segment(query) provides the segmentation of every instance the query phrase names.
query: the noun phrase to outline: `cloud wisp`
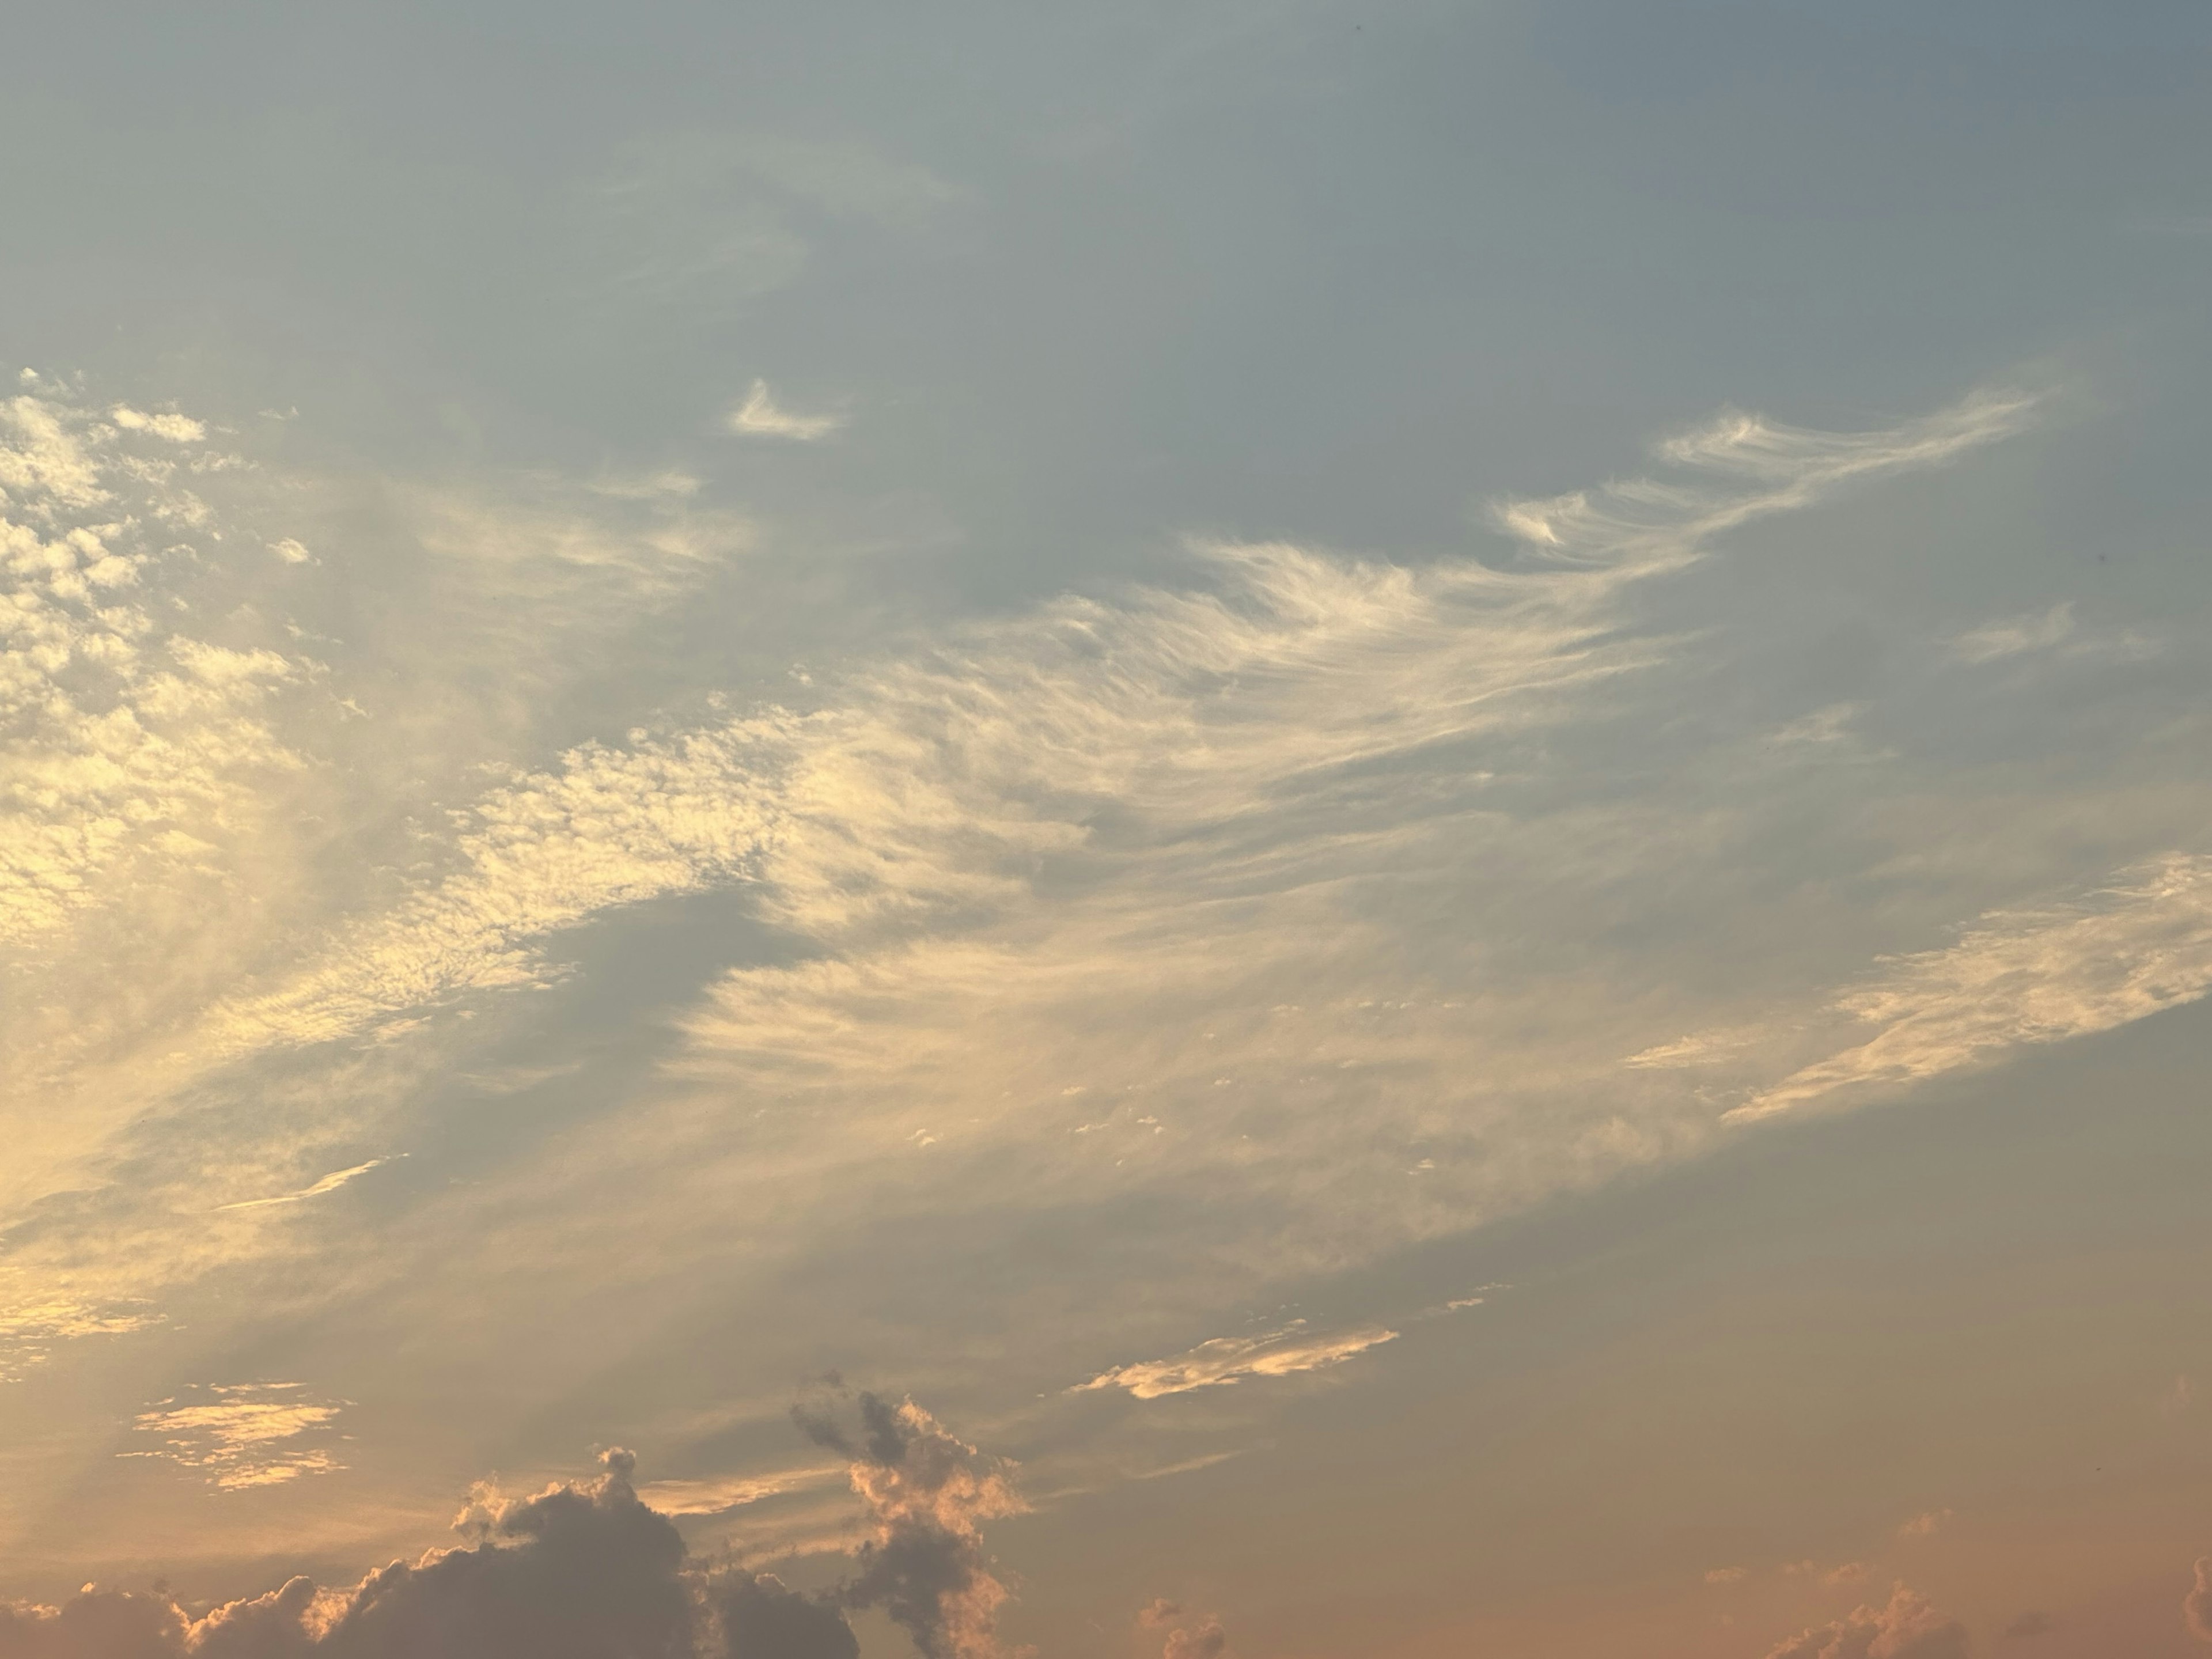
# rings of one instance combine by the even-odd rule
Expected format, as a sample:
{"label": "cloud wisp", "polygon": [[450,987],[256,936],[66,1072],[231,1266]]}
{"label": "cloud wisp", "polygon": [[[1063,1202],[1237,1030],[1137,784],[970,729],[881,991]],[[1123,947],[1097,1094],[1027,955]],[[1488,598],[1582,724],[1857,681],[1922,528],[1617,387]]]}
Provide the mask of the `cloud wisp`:
{"label": "cloud wisp", "polygon": [[343,1403],[318,1399],[300,1382],[258,1382],[213,1386],[160,1402],[136,1418],[136,1430],[161,1440],[160,1449],[118,1454],[163,1460],[198,1472],[219,1490],[234,1491],[289,1483],[304,1474],[330,1473],[344,1468],[327,1444],[316,1443],[343,1412]]}
{"label": "cloud wisp", "polygon": [[392,1158],[380,1158],[325,1175],[307,1187],[293,1192],[264,1198],[241,1200],[216,1207],[221,1212],[241,1211],[284,1206],[306,1201],[343,1188],[359,1177],[392,1161]]}
{"label": "cloud wisp", "polygon": [[1378,1326],[1329,1333],[1310,1332],[1304,1321],[1294,1321],[1283,1328],[1254,1336],[1211,1339],[1177,1356],[1114,1367],[1075,1387],[1078,1392],[1120,1388],[1139,1400],[1150,1400],[1252,1379],[1288,1376],[1334,1366],[1398,1337],[1398,1332]]}
{"label": "cloud wisp", "polygon": [[1950,947],[1901,958],[1881,978],[1840,999],[1838,1009],[1878,1030],[1863,1042],[1799,1069],[1726,1115],[1733,1121],[1757,1121],[1854,1090],[1902,1085],[1969,1067],[2015,1049],[2106,1030],[2203,998],[2212,988],[2212,858],[2177,854],[2124,873],[2117,882],[2072,905],[1985,916]]}
{"label": "cloud wisp", "polygon": [[802,415],[786,410],[778,403],[765,380],[753,380],[745,400],[729,414],[726,422],[728,429],[736,435],[782,439],[802,442],[816,441],[834,434],[847,423],[842,415]]}

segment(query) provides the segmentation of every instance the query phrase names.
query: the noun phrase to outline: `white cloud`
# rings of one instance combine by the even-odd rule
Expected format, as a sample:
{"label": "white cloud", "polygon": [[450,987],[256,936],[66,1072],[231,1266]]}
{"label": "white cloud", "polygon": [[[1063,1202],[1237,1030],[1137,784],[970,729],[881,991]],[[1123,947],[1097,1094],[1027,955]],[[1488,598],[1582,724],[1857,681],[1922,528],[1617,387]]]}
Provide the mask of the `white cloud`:
{"label": "white cloud", "polygon": [[161,1402],[136,1417],[137,1431],[161,1439],[161,1449],[118,1455],[164,1460],[198,1472],[219,1490],[240,1490],[288,1483],[302,1475],[343,1469],[327,1444],[314,1444],[340,1414],[343,1403],[316,1399],[297,1382],[216,1385]]}
{"label": "white cloud", "polygon": [[1885,976],[1839,999],[1838,1009],[1878,1030],[1875,1036],[1796,1071],[1726,1115],[1735,1122],[1771,1116],[1838,1093],[1870,1087],[1895,1087],[1991,1060],[2013,1049],[2102,1031],[2201,998],[2212,989],[2212,858],[2176,853],[2124,873],[2112,884],[2069,904],[2038,910],[1993,913],[1967,931],[1955,945],[1894,960]]}
{"label": "white cloud", "polygon": [[130,431],[147,433],[173,443],[199,442],[206,437],[207,428],[203,422],[173,411],[149,414],[119,404],[110,410],[109,416],[118,427]]}
{"label": "white cloud", "polygon": [[830,435],[845,425],[844,416],[835,415],[801,416],[784,410],[776,403],[765,380],[754,380],[745,401],[728,415],[726,424],[731,432],[742,435],[774,437],[805,441],[816,441]]}
{"label": "white cloud", "polygon": [[276,1196],[240,1201],[216,1206],[221,1211],[238,1211],[294,1204],[326,1194],[346,1185],[361,1176],[392,1161],[390,1158],[380,1158],[324,1176],[304,1188]]}
{"label": "white cloud", "polygon": [[1302,1320],[1255,1336],[1212,1339],[1177,1356],[1115,1367],[1078,1386],[1076,1392],[1120,1388],[1142,1401],[1256,1378],[1281,1377],[1330,1367],[1397,1338],[1399,1333],[1379,1326],[1324,1334],[1310,1332]]}

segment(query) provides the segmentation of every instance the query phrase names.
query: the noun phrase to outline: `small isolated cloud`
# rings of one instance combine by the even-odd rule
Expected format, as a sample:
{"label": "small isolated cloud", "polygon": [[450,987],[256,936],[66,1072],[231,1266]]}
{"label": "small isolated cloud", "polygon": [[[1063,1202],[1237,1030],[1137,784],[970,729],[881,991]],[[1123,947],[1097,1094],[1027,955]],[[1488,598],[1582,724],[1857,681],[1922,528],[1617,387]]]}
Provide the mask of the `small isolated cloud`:
{"label": "small isolated cloud", "polygon": [[1748,1577],[1748,1570],[1741,1566],[1725,1566],[1709,1570],[1704,1574],[1704,1582],[1709,1585],[1720,1586],[1740,1583]]}
{"label": "small isolated cloud", "polygon": [[1924,1512],[1908,1520],[1899,1527],[1898,1535],[1901,1540],[1930,1536],[1945,1528],[1954,1517],[1954,1511],[1947,1508]]}
{"label": "small isolated cloud", "polygon": [[1969,1650],[1969,1635],[1965,1625],[1938,1613],[1925,1600],[1900,1584],[1884,1607],[1860,1607],[1840,1620],[1808,1630],[1771,1650],[1767,1659],[1965,1659]]}
{"label": "small isolated cloud", "polygon": [[592,494],[613,500],[647,501],[687,499],[699,492],[703,482],[696,476],[671,467],[650,473],[612,475],[591,482],[585,487]]}
{"label": "small isolated cloud", "polygon": [[313,556],[307,547],[295,538],[286,538],[270,544],[270,550],[285,563],[298,565],[313,562]]}
{"label": "small isolated cloud", "polygon": [[1951,640],[1947,652],[1953,660],[1974,667],[2039,653],[2050,653],[2067,659],[2098,659],[2124,661],[2139,660],[2157,653],[2157,642],[2126,629],[2093,630],[2081,628],[2071,602],[2063,602],[2045,611],[2002,618],[1960,634]]}
{"label": "small isolated cloud", "polygon": [[1987,623],[1956,635],[1950,643],[1949,653],[1955,659],[1971,665],[1979,665],[2060,645],[2074,635],[2076,626],[2071,602],[2058,604],[2047,611],[2012,617]]}
{"label": "small isolated cloud", "polygon": [[2178,1416],[2188,1410],[2193,1402],[2193,1384],[2186,1375],[2178,1375],[2161,1397],[2160,1404],[2161,1414],[2169,1418]]}
{"label": "small isolated cloud", "polygon": [[2201,1641],[2212,1643],[2212,1555],[2198,1558],[2194,1565],[2194,1586],[2183,1601],[2182,1611],[2185,1626],[2191,1634]]}
{"label": "small isolated cloud", "polygon": [[860,1574],[839,1593],[847,1608],[878,1607],[910,1638],[922,1659],[999,1659],[996,1613],[1010,1593],[988,1566],[979,1528],[985,1520],[1022,1513],[1027,1507],[1012,1485],[1012,1464],[982,1454],[945,1431],[927,1412],[910,1400],[896,1404],[865,1392],[857,1397],[858,1425],[848,1425],[836,1412],[796,1407],[793,1419],[814,1442],[849,1456],[848,1478],[873,1522],[874,1535],[859,1552]]}
{"label": "small isolated cloud", "polygon": [[765,380],[754,380],[745,401],[727,416],[728,429],[739,435],[763,436],[810,441],[827,437],[845,425],[844,416],[835,415],[801,416],[782,409],[776,402]]}
{"label": "small isolated cloud", "polygon": [[1853,1561],[1840,1564],[1822,1574],[1822,1582],[1832,1588],[1863,1583],[1870,1575],[1870,1569],[1865,1562]]}
{"label": "small isolated cloud", "polygon": [[1817,709],[1774,731],[1771,741],[1776,744],[1832,744],[1847,738],[1849,724],[1862,710],[1860,704],[1842,702]]}
{"label": "small isolated cloud", "polygon": [[161,1438],[159,1449],[122,1453],[118,1455],[161,1459],[198,1472],[220,1490],[238,1490],[288,1483],[306,1474],[332,1472],[344,1468],[326,1448],[313,1444],[311,1440],[336,1420],[343,1403],[318,1401],[296,1382],[213,1386],[159,1402],[134,1420],[137,1431]]}
{"label": "small isolated cloud", "polygon": [[1637,1069],[1679,1069],[1712,1065],[1739,1054],[1753,1042],[1758,1033],[1747,1030],[1726,1030],[1688,1034],[1673,1042],[1650,1047],[1626,1058],[1621,1064]]}
{"label": "small isolated cloud", "polygon": [[110,410],[110,418],[117,427],[131,431],[143,432],[173,442],[190,442],[202,441],[207,434],[204,422],[175,412],[150,414],[118,404]]}
{"label": "small isolated cloud", "polygon": [[2008,1641],[2030,1638],[2049,1633],[2057,1628],[2057,1620],[2046,1613],[2031,1610],[2021,1613],[2002,1628],[1998,1632],[2000,1639]]}
{"label": "small isolated cloud", "polygon": [[362,1175],[393,1161],[395,1158],[379,1158],[352,1167],[327,1174],[305,1188],[282,1194],[240,1201],[216,1206],[218,1212],[252,1209],[294,1204],[321,1196],[348,1184]]}
{"label": "small isolated cloud", "polygon": [[1377,1326],[1332,1334],[1309,1334],[1302,1320],[1254,1337],[1212,1339],[1177,1356],[1112,1368],[1070,1391],[1087,1391],[1119,1386],[1141,1401],[1236,1382],[1247,1378],[1283,1376],[1334,1365],[1397,1337],[1400,1333]]}
{"label": "small isolated cloud", "polygon": [[1155,1600],[1138,1613],[1137,1622],[1141,1628],[1156,1628],[1172,1624],[1182,1615],[1184,1609],[1182,1605],[1163,1596]]}

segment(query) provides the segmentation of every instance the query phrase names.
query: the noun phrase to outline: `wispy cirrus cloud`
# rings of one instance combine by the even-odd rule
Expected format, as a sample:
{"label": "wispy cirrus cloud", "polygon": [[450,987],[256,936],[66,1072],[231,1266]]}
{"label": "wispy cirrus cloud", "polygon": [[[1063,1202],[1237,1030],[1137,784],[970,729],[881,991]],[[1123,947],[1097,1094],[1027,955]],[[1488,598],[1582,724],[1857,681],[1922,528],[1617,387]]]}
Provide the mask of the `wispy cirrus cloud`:
{"label": "wispy cirrus cloud", "polygon": [[2212,990],[2212,858],[2177,853],[2122,873],[2112,884],[2068,904],[1985,915],[1951,946],[1898,959],[1881,977],[1841,997],[1838,1008],[1877,1030],[1869,1040],[1800,1068],[1728,1113],[1730,1121],[1756,1121],[1855,1090],[1901,1085],[1970,1067],[2013,1050],[2103,1031],[2199,999]]}
{"label": "wispy cirrus cloud", "polygon": [[745,398],[726,418],[727,429],[738,435],[770,437],[811,442],[831,435],[846,423],[841,415],[800,415],[785,409],[776,400],[765,380],[755,379]]}

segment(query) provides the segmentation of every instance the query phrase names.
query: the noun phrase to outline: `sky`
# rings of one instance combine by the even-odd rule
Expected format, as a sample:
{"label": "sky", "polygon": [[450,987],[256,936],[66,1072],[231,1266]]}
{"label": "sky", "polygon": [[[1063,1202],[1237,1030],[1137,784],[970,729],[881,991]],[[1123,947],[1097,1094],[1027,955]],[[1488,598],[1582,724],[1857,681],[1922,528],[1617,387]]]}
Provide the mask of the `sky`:
{"label": "sky", "polygon": [[15,11],[0,78],[0,1659],[2111,1659],[2212,1654],[2212,12],[2180,1],[1873,0],[1127,0],[1113,7],[463,1],[326,7],[85,3]]}

